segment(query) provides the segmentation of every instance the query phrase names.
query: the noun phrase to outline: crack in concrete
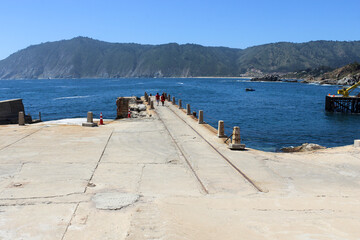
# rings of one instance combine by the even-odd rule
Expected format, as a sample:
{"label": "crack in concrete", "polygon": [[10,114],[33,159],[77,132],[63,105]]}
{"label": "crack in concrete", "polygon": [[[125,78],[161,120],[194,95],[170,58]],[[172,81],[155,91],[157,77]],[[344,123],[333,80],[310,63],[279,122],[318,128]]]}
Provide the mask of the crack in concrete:
{"label": "crack in concrete", "polygon": [[20,141],[38,132],[44,128],[46,126],[42,127],[31,133],[26,135],[26,136],[23,137],[19,139],[14,142],[7,145],[0,149],[0,151],[1,151],[7,148]]}
{"label": "crack in concrete", "polygon": [[143,164],[141,171],[140,177],[138,182],[137,183],[137,187],[136,192],[140,192],[140,189],[143,176],[145,166],[147,165]]}
{"label": "crack in concrete", "polygon": [[73,195],[82,194],[85,192],[74,192],[72,193],[71,193],[60,195],[45,196],[41,197],[35,197],[19,198],[0,198],[0,201],[9,200],[27,200],[40,199],[57,198],[69,196]]}
{"label": "crack in concrete", "polygon": [[75,204],[88,202],[90,201],[84,201],[66,202],[59,202],[45,201],[43,202],[33,202],[29,203],[29,202],[9,204],[0,204],[0,207],[5,207],[22,206],[26,206],[43,205],[52,205],[69,204]]}
{"label": "crack in concrete", "polygon": [[110,134],[106,143],[103,150],[97,163],[94,170],[93,171],[91,176],[83,192],[84,193],[86,193],[87,190],[90,182],[91,182],[98,167],[100,163],[105,152],[109,142],[114,132],[114,129],[113,129]]}
{"label": "crack in concrete", "polygon": [[74,218],[76,214],[76,212],[78,208],[80,203],[79,202],[76,206],[74,211],[68,224],[67,225],[66,229],[65,230],[61,239],[62,240],[63,240],[68,230],[69,226],[70,226],[72,221]]}

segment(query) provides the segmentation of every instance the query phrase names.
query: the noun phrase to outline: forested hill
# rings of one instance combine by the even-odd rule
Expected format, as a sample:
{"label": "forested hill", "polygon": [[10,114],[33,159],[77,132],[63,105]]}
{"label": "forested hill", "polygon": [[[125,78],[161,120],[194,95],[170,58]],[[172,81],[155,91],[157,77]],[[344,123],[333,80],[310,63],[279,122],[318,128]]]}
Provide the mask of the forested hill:
{"label": "forested hill", "polygon": [[159,45],[149,45],[114,43],[105,42],[83,37],[79,37],[69,40],[65,40],[34,45],[13,54],[0,62],[0,79],[19,79],[58,78],[107,78],[130,77],[185,77],[208,76],[239,76],[244,73],[255,72],[271,73],[276,72],[290,72],[323,66],[334,68],[342,66],[355,61],[360,61],[360,41],[347,42],[331,41],[316,41],[304,43],[278,43],[262,45],[243,49],[235,49],[223,47],[206,47],[194,44],[181,45],[174,43]]}

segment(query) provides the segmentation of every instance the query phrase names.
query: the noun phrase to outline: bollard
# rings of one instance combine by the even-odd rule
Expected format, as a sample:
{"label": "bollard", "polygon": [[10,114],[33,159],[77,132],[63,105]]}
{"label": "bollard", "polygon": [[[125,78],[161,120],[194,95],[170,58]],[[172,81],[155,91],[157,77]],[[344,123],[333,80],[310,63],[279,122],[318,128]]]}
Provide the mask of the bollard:
{"label": "bollard", "polygon": [[25,125],[25,117],[24,112],[20,111],[18,114],[18,124],[21,125]]}
{"label": "bollard", "polygon": [[245,144],[241,144],[240,132],[240,128],[237,126],[236,125],[233,129],[232,139],[232,143],[228,145],[231,150],[244,150],[245,148]]}
{"label": "bollard", "polygon": [[148,95],[147,105],[150,105],[151,99],[150,95],[149,97]]}
{"label": "bollard", "polygon": [[86,123],[82,123],[82,126],[87,127],[92,127],[97,126],[97,124],[93,122],[93,113],[89,111],[87,114],[87,121]]}
{"label": "bollard", "polygon": [[192,115],[196,118],[197,116],[196,111],[193,111]]}
{"label": "bollard", "polygon": [[154,109],[154,106],[153,101],[150,101],[150,109]]}
{"label": "bollard", "polygon": [[145,92],[144,95],[145,100],[147,101],[148,97],[147,92]]}
{"label": "bollard", "polygon": [[217,136],[220,138],[223,138],[227,136],[224,134],[224,121],[220,120],[218,122],[218,132]]}
{"label": "bollard", "polygon": [[175,105],[175,97],[172,97],[172,104]]}
{"label": "bollard", "polygon": [[191,115],[190,105],[188,104],[186,105],[187,111],[187,115]]}
{"label": "bollard", "polygon": [[360,140],[354,140],[354,147],[360,147]]}
{"label": "bollard", "polygon": [[199,110],[199,113],[198,124],[203,124],[204,123],[203,118],[203,110]]}
{"label": "bollard", "polygon": [[39,112],[39,119],[41,122],[41,112]]}
{"label": "bollard", "polygon": [[180,99],[179,98],[178,103],[179,109],[182,109],[182,100]]}
{"label": "bollard", "polygon": [[165,98],[166,100],[167,98],[167,93],[164,94]]}
{"label": "bollard", "polygon": [[171,100],[171,95],[169,93],[168,98],[169,103]]}

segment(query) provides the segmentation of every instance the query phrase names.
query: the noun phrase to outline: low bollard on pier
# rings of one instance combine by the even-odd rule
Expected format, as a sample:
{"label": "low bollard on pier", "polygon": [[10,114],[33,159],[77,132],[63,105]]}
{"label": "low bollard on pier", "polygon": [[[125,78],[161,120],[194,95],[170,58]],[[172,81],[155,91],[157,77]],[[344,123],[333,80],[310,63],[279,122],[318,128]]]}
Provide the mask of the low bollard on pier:
{"label": "low bollard on pier", "polygon": [[150,109],[154,109],[154,104],[152,100],[150,102]]}
{"label": "low bollard on pier", "polygon": [[199,110],[199,113],[198,124],[203,124],[204,123],[203,116],[203,110]]}
{"label": "low bollard on pier", "polygon": [[179,98],[178,103],[179,109],[182,109],[182,100],[180,99]]}
{"label": "low bollard on pier", "polygon": [[187,111],[187,115],[191,115],[190,104],[187,104],[186,107]]}
{"label": "low bollard on pier", "polygon": [[171,99],[171,95],[169,94],[167,99],[170,103]]}
{"label": "low bollard on pier", "polygon": [[232,150],[244,150],[245,148],[245,144],[241,144],[240,132],[240,128],[237,126],[236,125],[233,129],[232,140],[231,144],[229,144],[229,148]]}
{"label": "low bollard on pier", "polygon": [[220,120],[218,122],[218,132],[217,136],[220,138],[225,138],[226,136],[224,132],[224,121]]}
{"label": "low bollard on pier", "polygon": [[18,124],[23,126],[24,124],[25,126],[25,117],[24,112],[20,111],[18,114]]}
{"label": "low bollard on pier", "polygon": [[175,105],[175,97],[172,97],[172,104]]}
{"label": "low bollard on pier", "polygon": [[93,122],[93,113],[89,111],[87,114],[87,121],[86,123],[82,123],[82,126],[87,127],[93,127],[98,126],[97,124]]}

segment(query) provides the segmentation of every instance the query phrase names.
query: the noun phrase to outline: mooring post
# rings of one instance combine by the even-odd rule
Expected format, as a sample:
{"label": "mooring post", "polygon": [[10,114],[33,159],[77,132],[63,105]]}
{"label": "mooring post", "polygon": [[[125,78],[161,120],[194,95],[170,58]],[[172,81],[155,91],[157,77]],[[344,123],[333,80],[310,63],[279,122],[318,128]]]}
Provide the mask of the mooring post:
{"label": "mooring post", "polygon": [[191,115],[190,104],[188,104],[186,105],[187,111],[187,115]]}
{"label": "mooring post", "polygon": [[354,140],[354,147],[360,147],[360,140]]}
{"label": "mooring post", "polygon": [[148,97],[147,92],[145,92],[144,95],[145,100],[147,101]]}
{"label": "mooring post", "polygon": [[199,110],[199,113],[198,124],[203,124],[204,123],[203,118],[203,110]]}
{"label": "mooring post", "polygon": [[25,125],[25,117],[24,112],[20,111],[18,114],[18,124],[21,125]]}
{"label": "mooring post", "polygon": [[150,109],[154,109],[154,106],[153,101],[150,101]]}
{"label": "mooring post", "polygon": [[240,132],[240,128],[237,126],[236,125],[233,129],[232,140],[231,144],[229,144],[229,148],[232,150],[241,150],[245,149],[245,144],[241,144]]}
{"label": "mooring post", "polygon": [[179,109],[182,109],[182,100],[180,98],[178,101]]}
{"label": "mooring post", "polygon": [[150,105],[151,99],[150,95],[149,97],[148,95],[147,105]]}
{"label": "mooring post", "polygon": [[171,95],[169,93],[168,96],[167,100],[170,102],[171,100]]}
{"label": "mooring post", "polygon": [[218,123],[218,132],[217,136],[220,138],[223,138],[227,136],[224,134],[224,122],[223,120],[219,120]]}
{"label": "mooring post", "polygon": [[39,119],[41,122],[41,112],[39,112]]}
{"label": "mooring post", "polygon": [[90,110],[87,114],[87,121],[86,123],[82,123],[82,126],[88,127],[92,127],[97,126],[97,124],[93,122],[93,114]]}
{"label": "mooring post", "polygon": [[173,95],[172,100],[172,104],[175,105],[175,97]]}

